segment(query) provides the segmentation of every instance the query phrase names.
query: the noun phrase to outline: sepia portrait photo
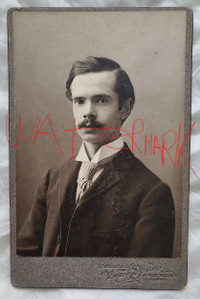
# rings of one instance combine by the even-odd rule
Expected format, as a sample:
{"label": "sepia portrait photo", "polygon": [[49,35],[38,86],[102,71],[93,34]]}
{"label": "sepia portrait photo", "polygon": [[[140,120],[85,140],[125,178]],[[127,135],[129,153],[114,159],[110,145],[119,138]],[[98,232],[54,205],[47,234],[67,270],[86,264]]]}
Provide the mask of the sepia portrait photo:
{"label": "sepia portrait photo", "polygon": [[[20,286],[135,287],[160,288],[177,288],[185,283],[186,271],[188,176],[189,168],[196,175],[189,160],[190,116],[189,100],[190,90],[190,41],[189,37],[191,16],[187,9],[120,9],[116,10],[68,9],[14,9],[9,12],[10,121],[10,135],[8,139],[11,156],[11,213],[13,277],[14,284]],[[150,259],[158,277],[156,283],[145,267]],[[45,279],[44,273],[36,275],[40,265],[42,270],[51,273],[51,278]],[[57,278],[66,269],[69,273],[64,279]],[[118,274],[111,278],[109,267]],[[164,280],[159,273],[168,272]],[[132,267],[128,276],[128,266]],[[86,282],[82,279],[85,272]],[[155,283],[152,287],[152,278]]]}

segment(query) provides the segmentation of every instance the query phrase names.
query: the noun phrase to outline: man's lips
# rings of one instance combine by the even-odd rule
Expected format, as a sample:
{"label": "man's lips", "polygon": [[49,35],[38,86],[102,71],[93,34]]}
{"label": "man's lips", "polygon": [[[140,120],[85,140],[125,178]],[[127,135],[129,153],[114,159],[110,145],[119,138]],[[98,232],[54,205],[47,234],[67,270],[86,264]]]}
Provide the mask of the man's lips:
{"label": "man's lips", "polygon": [[92,125],[88,124],[88,125],[83,126],[83,128],[102,128],[102,126],[96,125]]}

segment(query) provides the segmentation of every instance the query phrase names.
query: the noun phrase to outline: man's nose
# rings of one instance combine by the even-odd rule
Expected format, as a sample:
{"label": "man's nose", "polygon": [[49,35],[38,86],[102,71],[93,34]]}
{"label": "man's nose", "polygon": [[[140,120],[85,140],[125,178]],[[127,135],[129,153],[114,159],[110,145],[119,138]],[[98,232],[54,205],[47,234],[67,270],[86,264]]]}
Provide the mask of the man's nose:
{"label": "man's nose", "polygon": [[96,110],[93,104],[91,103],[87,103],[87,105],[86,105],[83,117],[86,118],[92,119],[96,119],[97,115]]}

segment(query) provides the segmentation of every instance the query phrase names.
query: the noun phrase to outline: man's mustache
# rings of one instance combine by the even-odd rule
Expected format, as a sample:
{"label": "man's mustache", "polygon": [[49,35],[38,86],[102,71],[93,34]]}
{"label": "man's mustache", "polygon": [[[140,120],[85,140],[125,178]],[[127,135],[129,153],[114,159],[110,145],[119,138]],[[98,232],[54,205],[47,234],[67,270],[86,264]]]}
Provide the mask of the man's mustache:
{"label": "man's mustache", "polygon": [[103,124],[93,120],[85,120],[83,121],[76,126],[80,129],[81,128],[101,128],[105,126]]}

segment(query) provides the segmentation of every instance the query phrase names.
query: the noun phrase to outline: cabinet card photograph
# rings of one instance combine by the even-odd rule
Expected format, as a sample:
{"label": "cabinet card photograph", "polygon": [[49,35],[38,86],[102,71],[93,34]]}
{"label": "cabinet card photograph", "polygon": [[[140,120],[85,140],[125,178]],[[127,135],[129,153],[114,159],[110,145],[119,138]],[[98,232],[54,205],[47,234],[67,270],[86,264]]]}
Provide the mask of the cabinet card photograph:
{"label": "cabinet card photograph", "polygon": [[190,93],[192,26],[192,12],[183,8],[93,9],[24,8],[8,10],[10,111],[7,121],[10,156],[11,232],[11,276],[13,285],[19,287],[67,287],[112,288],[179,289],[187,283],[187,255],[188,195],[189,171],[196,176],[189,159],[189,146],[190,134],[195,124],[190,124]]}

